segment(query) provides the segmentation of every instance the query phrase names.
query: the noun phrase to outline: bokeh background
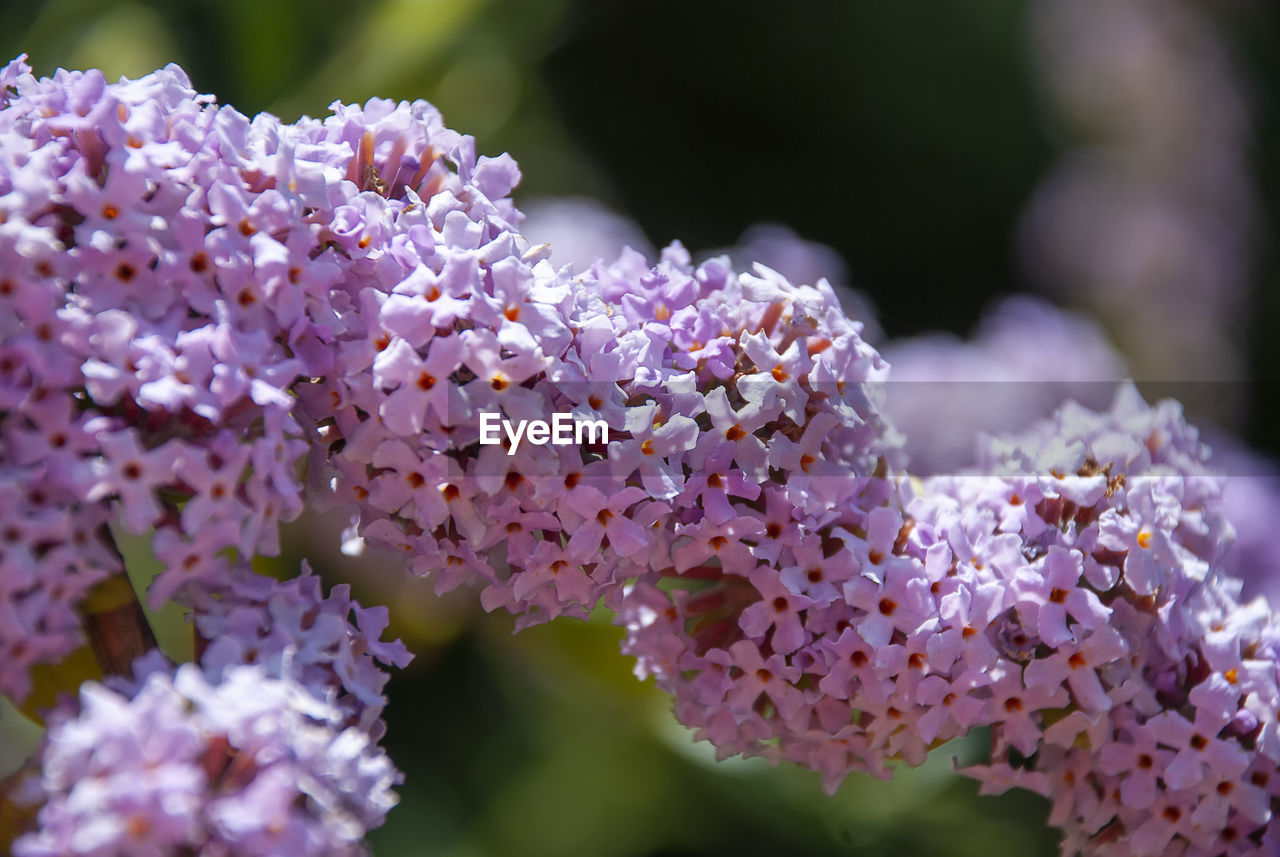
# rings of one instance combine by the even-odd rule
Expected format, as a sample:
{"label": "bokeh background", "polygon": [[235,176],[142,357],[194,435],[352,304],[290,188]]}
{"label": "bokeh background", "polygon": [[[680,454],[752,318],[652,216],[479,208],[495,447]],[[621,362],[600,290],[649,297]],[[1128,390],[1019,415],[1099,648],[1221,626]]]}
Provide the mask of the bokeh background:
{"label": "bokeh background", "polygon": [[[628,218],[653,247],[678,238],[695,253],[732,246],[751,225],[771,221],[827,246],[874,308],[885,342],[937,330],[966,335],[998,296],[1032,291],[1092,317],[1140,380],[1178,391],[1194,418],[1219,425],[1263,453],[1279,454],[1280,264],[1272,224],[1280,221],[1280,8],[1262,0],[918,0],[907,2],[603,0],[227,0],[183,3],[100,0],[0,3],[0,61],[26,51],[36,69],[100,67],[110,76],[138,76],[171,61],[185,66],[197,87],[248,114],[323,115],[333,99],[426,98],[441,108],[450,126],[475,135],[480,153],[512,152],[525,172],[517,201],[588,197]],[[626,857],[646,855],[1047,855],[1057,853],[1044,802],[1027,794],[983,798],[950,768],[981,755],[981,734],[938,750],[923,769],[902,771],[890,785],[854,776],[829,798],[811,773],[738,760],[721,763],[672,721],[665,696],[632,678],[608,615],[511,634],[511,618],[481,614],[470,592],[436,600],[425,582],[404,580],[380,558],[337,555],[334,523],[311,521],[291,525],[283,568],[305,553],[330,580],[353,578],[365,603],[387,603],[417,659],[390,684],[388,748],[407,775],[400,806],[371,841],[379,857]],[[180,616],[156,619],[172,641],[181,637]]]}

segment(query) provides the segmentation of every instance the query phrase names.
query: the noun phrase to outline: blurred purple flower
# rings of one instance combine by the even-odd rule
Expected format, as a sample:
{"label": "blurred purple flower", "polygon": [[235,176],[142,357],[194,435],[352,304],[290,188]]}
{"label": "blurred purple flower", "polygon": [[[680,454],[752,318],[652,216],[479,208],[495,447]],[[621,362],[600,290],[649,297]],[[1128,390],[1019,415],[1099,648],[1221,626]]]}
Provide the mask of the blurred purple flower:
{"label": "blurred purple flower", "polygon": [[1098,326],[1078,314],[1061,311],[1042,299],[1020,296],[1008,298],[988,310],[968,343],[944,333],[888,342],[883,351],[892,368],[885,409],[905,436],[913,472],[923,475],[952,472],[972,461],[978,434],[1017,431],[1049,413],[1068,397],[1097,408],[1110,400],[1115,384],[1127,375],[1123,364]]}
{"label": "blurred purple flower", "polygon": [[293,682],[271,678],[260,668],[239,666],[227,670],[220,682],[210,683],[196,666],[185,665],[173,677],[163,670],[151,673],[131,698],[91,682],[82,688],[80,714],[52,725],[44,751],[37,790],[42,800],[38,831],[20,837],[13,845],[16,857],[155,854],[364,855],[364,832],[380,825],[397,798],[390,789],[401,777],[361,729],[341,727],[341,711]]}

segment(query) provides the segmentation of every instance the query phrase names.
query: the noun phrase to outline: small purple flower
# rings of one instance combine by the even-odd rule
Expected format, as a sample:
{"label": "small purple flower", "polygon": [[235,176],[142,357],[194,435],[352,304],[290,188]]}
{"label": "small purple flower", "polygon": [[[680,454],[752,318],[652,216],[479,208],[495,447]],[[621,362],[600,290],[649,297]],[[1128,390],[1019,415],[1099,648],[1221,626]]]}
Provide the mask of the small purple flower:
{"label": "small purple flower", "polygon": [[1019,611],[1025,625],[1051,647],[1059,647],[1075,638],[1068,626],[1068,617],[1080,628],[1092,630],[1104,625],[1111,614],[1094,592],[1077,586],[1083,571],[1083,558],[1081,554],[1055,545],[1051,547],[1039,568],[1031,567],[1019,571],[1013,582]]}
{"label": "small purple flower", "polygon": [[373,381],[385,389],[394,389],[381,405],[380,413],[389,430],[399,435],[411,435],[422,431],[429,408],[441,420],[449,420],[449,376],[459,368],[464,350],[461,342],[455,337],[432,339],[426,360],[422,359],[405,339],[396,339],[374,360]]}
{"label": "small purple flower", "polygon": [[1083,638],[1079,645],[1065,644],[1047,658],[1036,658],[1026,668],[1024,679],[1028,688],[1069,687],[1077,705],[1087,712],[1105,711],[1113,706],[1098,675],[1098,670],[1128,653],[1128,647],[1119,633],[1110,626],[1104,625]]}

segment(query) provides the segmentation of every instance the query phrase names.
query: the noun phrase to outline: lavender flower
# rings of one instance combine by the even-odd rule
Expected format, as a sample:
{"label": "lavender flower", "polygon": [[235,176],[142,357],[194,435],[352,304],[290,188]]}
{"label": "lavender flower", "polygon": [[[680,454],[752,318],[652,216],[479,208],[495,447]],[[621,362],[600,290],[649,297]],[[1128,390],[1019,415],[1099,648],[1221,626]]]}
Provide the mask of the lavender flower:
{"label": "lavender flower", "polygon": [[[1161,854],[1175,845],[1189,853],[1272,853],[1271,808],[1265,788],[1280,761],[1280,748],[1271,737],[1277,716],[1266,700],[1277,699],[1276,630],[1265,602],[1239,603],[1240,583],[1220,571],[1233,534],[1223,515],[1222,480],[1209,476],[1208,454],[1173,402],[1149,408],[1127,387],[1108,413],[1096,414],[1071,405],[1025,434],[987,444],[985,468],[1010,475],[964,487],[966,502],[987,506],[996,520],[1010,500],[1007,487],[1046,524],[1024,543],[1023,555],[1068,550],[1083,563],[1079,590],[1095,594],[1110,614],[1108,624],[1090,632],[1094,603],[1072,611],[1073,641],[1052,646],[1042,639],[1024,673],[1027,687],[1066,683],[1073,696],[1068,711],[1041,714],[1045,742],[1027,767],[1045,775],[1032,786],[1054,800],[1053,822],[1065,830],[1064,850],[1111,854]],[[1008,747],[1027,752],[997,732],[993,764],[970,772],[992,782],[1006,778]],[[1018,604],[1017,620],[1029,635],[1038,630],[1027,609]],[[1048,476],[1015,476],[1012,472],[1028,466],[1048,469]],[[1048,600],[1065,604],[1074,592],[1059,588]],[[1068,461],[1080,463],[1075,480],[1063,467]],[[1104,650],[1096,644],[1105,631]]]}
{"label": "lavender flower", "polygon": [[[393,802],[394,769],[370,742],[381,734],[383,665],[406,663],[407,651],[380,639],[389,619],[308,574],[279,584],[248,572],[249,557],[278,552],[278,526],[309,502],[346,504],[354,513],[345,544],[389,549],[442,590],[478,582],[484,606],[511,610],[519,626],[614,606],[637,670],[673,694],[676,717],[727,754],[790,760],[819,771],[829,789],[854,770],[888,777],[890,760],[919,764],[933,747],[985,725],[993,732],[992,758],[966,770],[992,792],[1017,785],[1049,795],[1068,852],[1220,854],[1275,849],[1270,805],[1280,752],[1277,628],[1264,602],[1239,603],[1240,583],[1221,572],[1232,535],[1206,449],[1173,402],[1150,407],[1129,387],[1101,414],[1072,403],[1022,432],[982,440],[974,471],[919,482],[904,474],[903,441],[881,409],[888,368],[824,282],[798,286],[766,266],[738,274],[723,257],[696,266],[676,243],[653,265],[632,250],[574,276],[521,234],[509,193],[521,176],[510,157],[482,158],[425,103],[335,104],[326,120],[249,119],[194,92],[179,68],[109,85],[98,72],[62,72],[38,81],[20,59],[0,76],[0,491],[0,691],[25,695],[30,665],[57,660],[79,643],[81,595],[121,566],[104,524],[151,535],[163,569],[149,595],[189,606],[202,643],[200,663],[171,670],[152,656],[126,691],[85,684],[79,713],[55,722],[42,757],[40,828],[17,841],[17,854],[351,854]],[[483,419],[544,420],[562,412],[609,430],[576,446],[484,441]],[[1031,308],[1019,334],[1046,327]]]}
{"label": "lavender flower", "polygon": [[[151,531],[164,568],[149,593],[156,603],[172,597],[194,608],[196,627],[212,642],[202,660],[212,678],[233,676],[238,661],[257,661],[318,693],[344,687],[344,717],[376,732],[382,678],[359,648],[396,663],[403,652],[376,643],[384,620],[356,607],[359,629],[350,626],[343,592],[330,610],[309,582],[274,588],[242,571],[247,556],[277,550],[276,524],[297,514],[305,496],[353,504],[354,530],[366,543],[405,551],[417,573],[437,573],[439,588],[483,580],[485,606],[512,608],[526,625],[564,612],[583,614],[603,596],[617,604],[629,576],[657,580],[678,556],[679,575],[736,574],[749,601],[785,599],[749,552],[781,520],[802,521],[809,548],[777,557],[795,572],[829,541],[853,534],[889,493],[881,475],[898,466],[898,439],[879,417],[869,382],[882,380],[886,368],[842,313],[829,287],[793,286],[768,269],[739,277],[720,259],[694,268],[677,244],[652,268],[633,253],[572,279],[513,229],[519,215],[505,197],[520,176],[510,158],[476,158],[471,140],[446,130],[430,106],[375,101],[288,126],[265,114],[250,120],[193,92],[176,66],[137,81],[108,84],[94,71],[36,80],[21,63],[10,68],[1,128],[19,140],[5,171],[5,252],[12,256],[19,323],[7,330],[4,345],[25,357],[9,363],[4,386],[16,430],[41,431],[52,416],[81,414],[62,469],[72,498],[134,532]],[[481,412],[528,419],[563,411],[606,421],[610,440],[571,452],[538,446],[481,448],[477,422]],[[799,625],[757,611],[759,625],[800,646]],[[769,473],[794,474],[792,484],[759,482]],[[52,395],[65,403],[46,411],[35,404]],[[295,469],[309,446],[305,486]],[[24,366],[50,366],[36,378]]]}
{"label": "lavender flower", "polygon": [[890,342],[882,350],[893,368],[884,406],[907,440],[912,472],[922,475],[953,472],[971,463],[979,433],[1015,432],[1048,415],[1068,397],[1093,407],[1105,407],[1117,382],[1126,376],[1124,365],[1100,329],[1086,318],[1059,310],[1039,298],[1015,295],[991,306],[968,342],[941,333]]}
{"label": "lavender flower", "polygon": [[[1248,81],[1232,60],[1221,10],[1182,0],[1123,5],[1087,0],[1039,0],[1029,5],[1031,46],[1047,107],[1058,116],[1070,145],[1031,198],[1020,233],[1029,276],[1038,284],[1105,319],[1138,379],[1236,381],[1244,376],[1243,358],[1234,331],[1248,306],[1249,268],[1259,222],[1249,155],[1252,139]],[[1205,395],[1205,388],[1187,387],[1182,395],[1204,399],[1188,406],[1220,407],[1225,392],[1230,420],[1243,404],[1230,386],[1214,385],[1212,396]]]}
{"label": "lavender flower", "polygon": [[[435,572],[441,589],[472,579],[485,581],[484,604],[517,612],[521,625],[567,613],[582,615],[603,596],[614,604],[627,577],[654,576],[674,560],[682,572],[716,558],[731,565],[767,527],[742,505],[762,507],[760,481],[772,470],[795,475],[794,490],[778,491],[770,503],[809,506],[816,531],[833,525],[838,516],[815,508],[822,502],[838,508],[869,488],[873,473],[895,457],[897,440],[878,417],[866,382],[883,378],[884,366],[840,312],[830,288],[794,287],[769,271],[739,276],[717,259],[695,269],[677,246],[654,268],[632,252],[573,279],[547,265],[506,254],[523,245],[489,217],[462,247],[436,244],[417,308],[454,295],[456,309],[415,337],[395,299],[418,275],[406,268],[385,299],[371,286],[363,299],[378,311],[352,315],[337,344],[341,359],[328,398],[302,397],[328,408],[334,424],[325,430],[338,496],[359,504],[357,531],[367,541],[404,550],[419,573]],[[563,452],[549,446],[481,446],[477,423],[485,411],[516,419],[547,418],[558,411],[609,425],[609,444]]]}
{"label": "lavender flower", "polygon": [[[91,585],[122,568],[102,525],[114,521],[133,533],[153,531],[157,555],[166,566],[149,592],[154,604],[170,599],[208,604],[211,593],[235,590],[244,581],[230,570],[256,554],[278,552],[278,524],[299,514],[306,490],[297,470],[309,443],[330,444],[303,405],[325,395],[322,378],[352,360],[372,362],[378,382],[394,386],[402,366],[339,350],[344,314],[398,285],[387,306],[388,325],[424,346],[405,300],[422,301],[414,290],[426,274],[413,239],[432,232],[421,194],[430,200],[436,224],[465,244],[474,233],[469,215],[490,217],[504,236],[517,214],[505,195],[519,175],[509,158],[476,158],[471,140],[448,131],[430,106],[373,102],[363,109],[336,105],[330,119],[287,125],[266,114],[251,120],[192,91],[183,72],[174,65],[139,80],[108,84],[98,72],[63,72],[38,81],[20,58],[5,68],[0,155],[0,301],[5,309],[0,341],[0,432],[9,501],[4,504],[0,644],[6,649],[0,689],[21,699],[31,664],[58,660],[81,643],[75,605]],[[415,429],[425,408],[448,409],[448,402],[397,401],[393,395],[386,408],[397,428]],[[462,351],[437,338],[419,374],[446,359],[452,372]],[[449,263],[450,289],[464,287],[476,260]],[[402,263],[419,278],[389,275]],[[404,209],[412,213],[397,227],[393,218]],[[332,423],[331,407],[316,419]]]}
{"label": "lavender flower", "polygon": [[[1216,853],[1272,841],[1269,784],[1280,763],[1275,700],[1279,700],[1275,626],[1264,603],[1240,604],[1238,582],[1219,571],[1232,535],[1223,515],[1220,481],[1208,475],[1208,453],[1172,402],[1149,407],[1125,387],[1110,410],[1099,414],[1071,404],[1022,434],[985,442],[982,474],[941,477],[901,489],[859,527],[823,552],[830,557],[851,554],[840,597],[814,601],[802,577],[761,564],[746,580],[725,570],[704,574],[715,586],[667,593],[642,580],[623,600],[624,649],[637,657],[637,671],[674,694],[676,715],[725,756],[739,753],[793,761],[820,771],[830,789],[854,769],[887,777],[892,758],[919,765],[930,748],[983,724],[994,729],[989,763],[964,769],[992,792],[1015,786],[1034,789],[1054,800],[1052,823],[1064,829],[1067,853],[1160,854],[1174,840],[1189,853]],[[830,563],[814,563],[813,577],[824,576]]]}
{"label": "lavender flower", "polygon": [[336,586],[327,597],[322,597],[321,584],[305,563],[299,576],[280,582],[238,568],[229,575],[230,587],[218,592],[201,591],[193,602],[193,619],[200,643],[199,661],[210,681],[219,682],[226,671],[244,664],[260,664],[270,677],[293,680],[321,699],[333,697],[332,703],[344,714],[343,726],[358,726],[377,741],[386,729],[379,718],[387,700],[382,692],[389,677],[378,665],[405,667],[412,657],[400,641],[384,642],[379,639],[389,622],[387,607],[364,608],[350,598],[347,584]]}
{"label": "lavender flower", "polygon": [[1243,596],[1249,599],[1261,594],[1272,604],[1280,603],[1280,557],[1272,531],[1272,523],[1280,506],[1280,470],[1274,461],[1263,457],[1229,436],[1214,433],[1208,436],[1214,451],[1213,461],[1216,471],[1224,475],[1223,500],[1225,516],[1235,530],[1236,540],[1223,560],[1225,571],[1244,582]]}
{"label": "lavender flower", "polygon": [[19,838],[14,846],[15,856],[148,854],[349,855],[365,853],[362,842],[366,830],[378,826],[397,799],[390,789],[400,776],[360,728],[342,729],[343,713],[296,683],[269,678],[261,668],[238,667],[227,670],[221,682],[211,685],[198,668],[187,664],[175,673],[153,672],[132,699],[91,682],[81,689],[81,713],[52,727],[47,740],[38,788],[42,798],[38,831]]}

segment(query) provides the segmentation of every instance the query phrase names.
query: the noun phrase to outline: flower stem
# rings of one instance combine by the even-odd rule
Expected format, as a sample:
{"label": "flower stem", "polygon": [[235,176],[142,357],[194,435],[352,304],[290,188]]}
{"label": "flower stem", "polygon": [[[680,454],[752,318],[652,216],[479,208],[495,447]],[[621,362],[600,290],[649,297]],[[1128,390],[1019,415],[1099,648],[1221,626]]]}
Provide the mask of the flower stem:
{"label": "flower stem", "polygon": [[[120,570],[95,585],[81,602],[80,607],[85,632],[96,659],[104,675],[129,675],[134,660],[157,646],[155,636],[124,568],[124,558],[120,557]],[[100,537],[119,555],[113,536],[105,526]]]}

